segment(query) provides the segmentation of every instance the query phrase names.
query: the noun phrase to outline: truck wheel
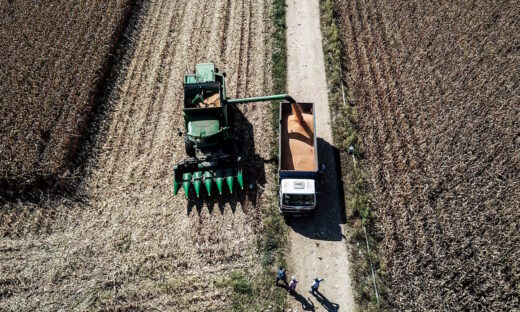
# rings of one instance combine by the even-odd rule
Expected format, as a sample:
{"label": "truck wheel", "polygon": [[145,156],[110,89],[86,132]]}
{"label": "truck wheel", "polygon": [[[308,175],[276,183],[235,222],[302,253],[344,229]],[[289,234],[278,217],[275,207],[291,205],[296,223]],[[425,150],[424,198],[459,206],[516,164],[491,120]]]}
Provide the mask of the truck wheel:
{"label": "truck wheel", "polygon": [[185,148],[187,156],[191,157],[195,157],[195,149],[193,143],[186,141],[185,142]]}

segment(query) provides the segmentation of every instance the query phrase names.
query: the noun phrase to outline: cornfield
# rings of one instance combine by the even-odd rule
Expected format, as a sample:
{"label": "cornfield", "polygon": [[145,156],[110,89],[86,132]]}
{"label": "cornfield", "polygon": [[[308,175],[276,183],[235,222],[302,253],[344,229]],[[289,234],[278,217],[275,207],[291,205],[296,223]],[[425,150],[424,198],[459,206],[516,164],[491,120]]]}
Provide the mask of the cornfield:
{"label": "cornfield", "polygon": [[472,310],[514,310],[520,308],[520,242],[518,234],[520,230],[520,7],[519,1],[426,2],[379,1],[367,0],[345,1],[337,0],[336,4],[342,24],[342,40],[344,48],[344,61],[353,103],[357,108],[359,128],[363,140],[367,178],[371,188],[371,209],[374,215],[380,250],[386,265],[378,272],[390,285],[389,303],[393,310]]}
{"label": "cornfield", "polygon": [[0,65],[0,108],[0,186],[21,189],[29,185],[62,178],[70,164],[94,102],[94,97],[107,69],[110,55],[120,34],[131,5],[132,0],[92,1],[14,1],[0,0]]}
{"label": "cornfield", "polygon": [[[183,196],[173,196],[173,165],[186,157],[184,139],[176,130],[183,125],[183,76],[187,68],[193,69],[197,63],[213,60],[228,75],[227,94],[231,97],[246,97],[271,92],[272,1],[237,1],[162,0],[135,2],[123,34],[99,104],[92,113],[94,123],[100,123],[90,158],[84,163],[85,171],[79,191],[73,195],[41,196],[38,202],[19,200],[6,202],[0,214],[0,311],[102,310],[229,311],[234,306],[254,305],[258,302],[273,301],[273,290],[256,283],[263,270],[261,245],[264,231],[263,220],[276,187],[274,164],[268,161],[273,140],[272,109],[265,105],[242,106],[233,110],[235,126],[244,138],[240,153],[248,165],[244,172],[253,184],[258,186],[255,190],[201,201],[186,200]],[[104,6],[98,14],[103,17],[90,26],[97,28],[103,18],[108,18],[112,11]],[[236,283],[253,291],[235,294],[234,287]]]}

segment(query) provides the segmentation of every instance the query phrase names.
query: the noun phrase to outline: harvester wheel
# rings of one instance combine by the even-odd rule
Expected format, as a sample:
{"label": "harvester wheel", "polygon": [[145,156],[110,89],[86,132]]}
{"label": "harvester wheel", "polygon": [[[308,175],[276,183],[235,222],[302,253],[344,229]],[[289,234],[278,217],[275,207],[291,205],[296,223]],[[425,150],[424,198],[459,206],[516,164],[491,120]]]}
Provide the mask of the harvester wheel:
{"label": "harvester wheel", "polygon": [[185,148],[186,154],[190,157],[195,157],[196,154],[195,149],[193,143],[186,141],[185,142]]}

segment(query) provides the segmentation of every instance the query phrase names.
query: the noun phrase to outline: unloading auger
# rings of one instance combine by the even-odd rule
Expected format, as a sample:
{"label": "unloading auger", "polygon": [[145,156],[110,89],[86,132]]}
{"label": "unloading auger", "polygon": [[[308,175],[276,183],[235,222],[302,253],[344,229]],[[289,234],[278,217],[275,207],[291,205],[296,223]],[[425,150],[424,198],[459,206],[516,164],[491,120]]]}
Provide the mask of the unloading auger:
{"label": "unloading auger", "polygon": [[233,132],[232,125],[229,121],[228,105],[266,101],[284,100],[292,103],[296,103],[293,98],[285,94],[235,99],[229,99],[226,95],[225,73],[220,73],[213,63],[196,64],[195,73],[187,73],[184,77],[184,105],[183,110],[185,134],[185,147],[188,158],[175,165],[174,170],[174,196],[182,187],[187,198],[190,194],[192,184],[196,197],[200,196],[202,183],[210,197],[215,183],[219,194],[223,193],[225,183],[231,194],[233,192],[235,179],[241,189],[245,188],[242,170],[242,160],[237,150],[236,143],[236,136]]}

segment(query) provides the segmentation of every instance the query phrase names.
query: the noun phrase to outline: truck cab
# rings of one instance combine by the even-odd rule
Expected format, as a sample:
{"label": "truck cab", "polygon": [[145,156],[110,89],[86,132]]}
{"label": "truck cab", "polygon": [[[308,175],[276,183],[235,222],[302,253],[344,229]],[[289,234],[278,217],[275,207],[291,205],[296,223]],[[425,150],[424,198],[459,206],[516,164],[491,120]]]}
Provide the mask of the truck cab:
{"label": "truck cab", "polygon": [[307,213],[313,211],[316,207],[316,197],[315,180],[311,179],[282,179],[280,185],[280,211],[287,213]]}

